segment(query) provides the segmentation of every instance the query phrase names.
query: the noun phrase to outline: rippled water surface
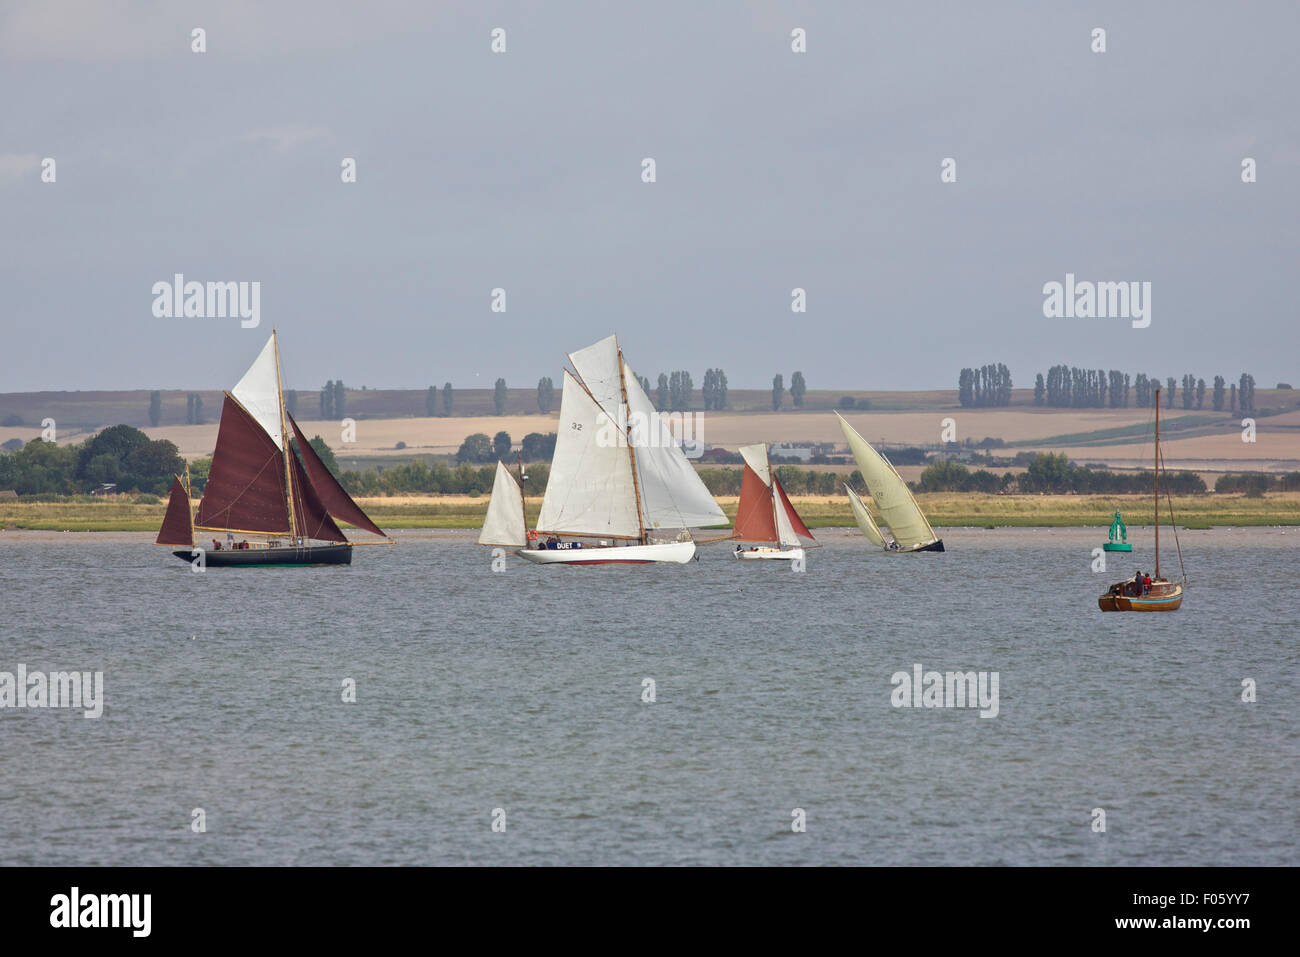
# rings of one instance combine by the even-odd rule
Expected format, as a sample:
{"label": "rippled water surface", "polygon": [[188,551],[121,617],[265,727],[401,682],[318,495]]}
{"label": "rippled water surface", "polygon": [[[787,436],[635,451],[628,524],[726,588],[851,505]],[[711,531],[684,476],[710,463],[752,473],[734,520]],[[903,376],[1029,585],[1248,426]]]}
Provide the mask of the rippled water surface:
{"label": "rippled water surface", "polygon": [[[775,563],[737,563],[720,544],[686,567],[537,568],[512,558],[499,574],[469,532],[400,532],[398,547],[361,549],[348,569],[211,569],[200,576],[140,535],[0,534],[0,670],[103,670],[106,705],[99,721],[59,710],[0,710],[0,844],[6,864],[1300,864],[1296,553],[1300,532],[1265,529],[1183,532],[1191,587],[1178,614],[1102,615],[1094,601],[1105,585],[1151,563],[1143,547],[1104,575],[1089,571],[1098,530],[947,530],[947,554],[890,556],[867,549],[856,532],[827,530],[802,575]],[[891,707],[891,675],[913,668],[999,672],[999,713]],[[808,833],[791,833],[792,808],[806,809]],[[190,831],[192,809],[205,809],[207,833]],[[1105,808],[1107,833],[1092,833],[1093,808]],[[1242,703],[1243,678],[1257,682],[1257,702]],[[642,679],[654,678],[658,700],[642,703]],[[506,833],[492,833],[493,808],[505,809]],[[347,679],[356,680],[356,704],[340,700]]]}

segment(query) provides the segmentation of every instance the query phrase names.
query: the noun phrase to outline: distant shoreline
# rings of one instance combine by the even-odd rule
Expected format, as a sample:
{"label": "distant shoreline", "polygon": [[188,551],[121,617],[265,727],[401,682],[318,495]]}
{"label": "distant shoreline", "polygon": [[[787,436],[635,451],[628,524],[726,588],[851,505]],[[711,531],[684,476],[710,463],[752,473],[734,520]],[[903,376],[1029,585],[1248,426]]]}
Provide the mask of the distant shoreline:
{"label": "distant shoreline", "polygon": [[[1151,525],[1154,504],[1150,496],[1094,495],[991,495],[975,493],[921,493],[916,497],[934,527],[1017,528],[1108,528],[1117,507],[1132,530]],[[21,500],[0,501],[0,529],[94,532],[155,532],[161,525],[165,504],[147,505],[109,500],[101,502],[25,502]],[[1174,498],[1173,505],[1177,525],[1189,528],[1276,526],[1300,526],[1300,492],[1280,492],[1254,498],[1238,495],[1212,494]],[[488,496],[450,495],[405,495],[358,499],[363,509],[383,528],[471,529],[481,526],[488,502]],[[846,497],[793,495],[792,501],[809,528],[853,527],[854,521]],[[737,497],[720,495],[717,500],[730,519],[734,519]],[[541,499],[528,499],[529,521],[535,518]],[[1168,505],[1161,501],[1161,523],[1168,525]]]}

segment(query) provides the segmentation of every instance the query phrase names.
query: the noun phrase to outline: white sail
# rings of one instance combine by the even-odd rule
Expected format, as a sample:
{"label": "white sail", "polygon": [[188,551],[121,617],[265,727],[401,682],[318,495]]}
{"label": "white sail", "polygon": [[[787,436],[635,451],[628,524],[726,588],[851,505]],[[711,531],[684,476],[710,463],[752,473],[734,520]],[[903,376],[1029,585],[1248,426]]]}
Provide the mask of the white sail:
{"label": "white sail", "polygon": [[556,445],[547,486],[537,524],[538,531],[582,535],[602,535],[637,538],[641,535],[629,455],[625,445],[600,439],[602,431],[607,436],[618,427],[566,369],[564,376]]}
{"label": "white sail", "polygon": [[276,337],[273,333],[256,360],[231,391],[231,395],[245,408],[273,440],[277,448],[283,450],[280,385],[276,352]]}
{"label": "white sail", "polygon": [[728,520],[707,489],[664,420],[654,408],[631,369],[625,365],[624,371],[632,431],[632,442],[635,448],[643,516],[646,528],[684,528],[727,524]]}
{"label": "white sail", "polygon": [[758,476],[766,486],[771,486],[771,473],[766,443],[742,447],[738,450],[744,461]]}
{"label": "white sail", "polygon": [[773,488],[772,495],[779,540],[783,545],[792,546],[799,546],[802,542],[794,529],[779,495]]}
{"label": "white sail", "polygon": [[623,412],[622,387],[619,374],[619,349],[616,336],[612,335],[590,346],[569,354],[570,360],[580,379],[595,400],[614,421],[626,424],[626,418]]}
{"label": "white sail", "polygon": [[906,485],[891,465],[878,453],[836,412],[842,429],[873,499],[894,539],[901,546],[927,544],[938,539]]}
{"label": "white sail", "polygon": [[526,532],[522,491],[514,478],[502,462],[498,460],[493,488],[485,520],[477,544],[522,547],[526,545]]}
{"label": "white sail", "polygon": [[848,494],[854,515],[859,527],[870,542],[878,546],[885,547],[886,543],[881,532],[875,523],[867,507],[853,489],[846,484],[845,489]]}

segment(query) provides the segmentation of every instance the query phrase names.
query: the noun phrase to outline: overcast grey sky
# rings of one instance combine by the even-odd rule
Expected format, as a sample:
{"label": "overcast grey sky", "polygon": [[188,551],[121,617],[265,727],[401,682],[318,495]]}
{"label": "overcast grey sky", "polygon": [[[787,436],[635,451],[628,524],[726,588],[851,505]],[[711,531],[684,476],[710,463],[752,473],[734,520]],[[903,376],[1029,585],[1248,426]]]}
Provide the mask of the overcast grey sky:
{"label": "overcast grey sky", "polygon": [[[638,373],[723,366],[733,388],[768,386],[774,372],[803,371],[811,388],[954,388],[960,366],[1005,361],[1019,387],[1055,362],[1171,376],[1253,373],[1261,387],[1298,380],[1297,267],[1300,233],[1299,3],[743,3],[55,2],[0,2],[0,390],[231,387],[277,326],[287,387],[314,388],[330,377],[372,387],[531,385],[560,369],[564,354],[615,331]],[[1081,279],[1152,282],[1152,324],[1142,330],[1121,319],[1044,319],[1042,286],[1070,272]],[[243,330],[237,319],[155,318],[151,286],[180,272],[189,280],[261,281],[261,328]],[[791,313],[791,288],[807,289],[808,313]],[[340,182],[342,158],[356,157],[358,182]],[[1242,158],[1258,161],[1258,183],[1241,183]],[[191,28],[206,29],[207,53],[191,53]],[[957,160],[957,183],[939,182],[944,157]],[[507,290],[506,313],[489,311],[494,286]],[[57,182],[41,183],[42,158],[56,159]],[[656,159],[657,183],[641,182],[642,158]],[[807,30],[807,53],[791,52],[793,28]],[[494,27],[506,30],[507,53],[490,52]],[[1091,52],[1093,27],[1106,28],[1106,53]]]}

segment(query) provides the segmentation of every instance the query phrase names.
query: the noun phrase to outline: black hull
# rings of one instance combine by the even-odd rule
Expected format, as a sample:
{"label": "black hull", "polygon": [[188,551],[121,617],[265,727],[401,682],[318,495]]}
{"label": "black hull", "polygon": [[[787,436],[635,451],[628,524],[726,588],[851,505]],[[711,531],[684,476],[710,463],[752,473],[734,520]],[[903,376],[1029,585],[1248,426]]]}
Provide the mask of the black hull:
{"label": "black hull", "polygon": [[[274,567],[328,565],[351,565],[353,548],[348,544],[331,544],[293,547],[205,550],[204,562],[207,567]],[[191,551],[183,549],[172,552],[175,556],[187,562],[192,562],[195,558]]]}
{"label": "black hull", "polygon": [[938,540],[935,542],[916,550],[919,551],[945,552],[945,548],[942,540]]}

